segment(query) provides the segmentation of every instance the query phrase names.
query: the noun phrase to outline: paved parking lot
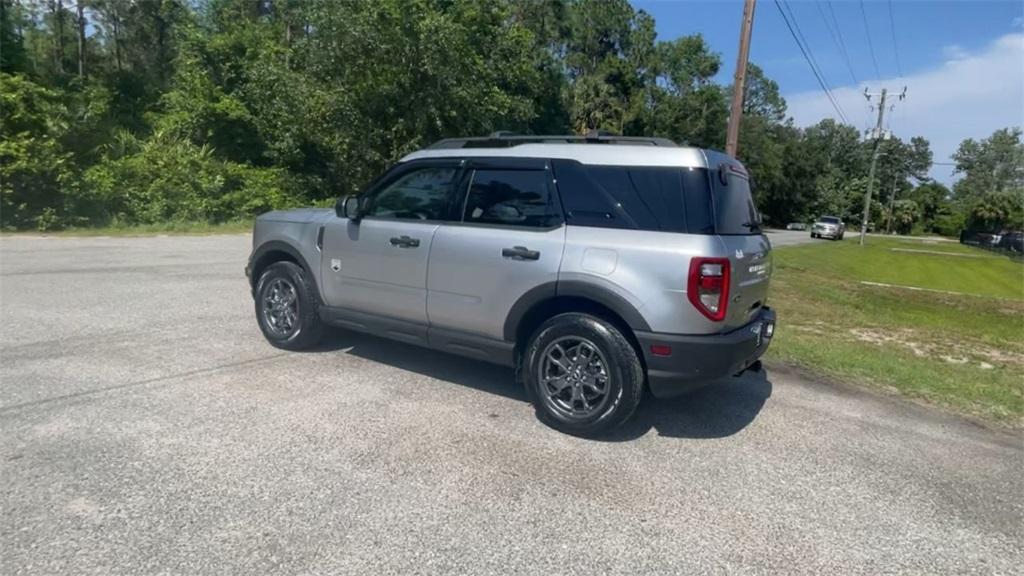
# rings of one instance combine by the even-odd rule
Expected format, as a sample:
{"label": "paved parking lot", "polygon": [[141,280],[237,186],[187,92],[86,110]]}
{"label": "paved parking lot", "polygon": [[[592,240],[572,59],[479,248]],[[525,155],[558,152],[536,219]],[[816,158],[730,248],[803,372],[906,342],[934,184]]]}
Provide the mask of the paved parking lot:
{"label": "paved parking lot", "polygon": [[908,403],[781,372],[719,383],[692,396],[642,408],[635,422],[603,442],[566,437],[540,425],[506,369],[337,331],[318,351],[288,354],[265,345],[256,327],[242,269],[250,246],[246,236],[50,239],[0,238],[0,574],[436,574],[933,573],[1019,573],[1024,563],[1024,456],[1021,435],[991,431]]}

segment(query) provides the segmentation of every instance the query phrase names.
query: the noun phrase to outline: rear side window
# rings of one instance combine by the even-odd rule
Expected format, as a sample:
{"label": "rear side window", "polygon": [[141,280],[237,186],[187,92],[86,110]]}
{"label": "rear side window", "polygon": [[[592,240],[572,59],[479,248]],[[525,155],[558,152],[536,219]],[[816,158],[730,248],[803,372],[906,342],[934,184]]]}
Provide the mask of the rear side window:
{"label": "rear side window", "polygon": [[469,223],[495,224],[531,227],[546,227],[557,223],[559,219],[548,184],[548,174],[543,170],[515,170],[477,169],[472,173],[462,221]]}
{"label": "rear side window", "polygon": [[585,165],[570,161],[554,161],[559,192],[565,209],[568,223],[573,225],[703,234],[713,233],[707,170],[697,168]]}
{"label": "rear side window", "polygon": [[715,221],[717,233],[724,235],[749,235],[761,233],[760,218],[751,193],[749,179],[727,168],[716,173],[712,179],[714,183]]}

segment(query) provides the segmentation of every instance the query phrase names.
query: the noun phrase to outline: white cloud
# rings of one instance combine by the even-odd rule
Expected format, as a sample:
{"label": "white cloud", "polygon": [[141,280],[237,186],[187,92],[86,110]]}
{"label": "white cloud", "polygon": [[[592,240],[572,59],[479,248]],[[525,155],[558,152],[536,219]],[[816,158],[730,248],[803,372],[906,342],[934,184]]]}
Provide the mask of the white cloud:
{"label": "white cloud", "polygon": [[[884,87],[897,94],[906,86],[908,95],[902,102],[896,101],[895,112],[887,112],[887,123],[896,135],[905,139],[915,136],[922,136],[930,140],[935,162],[946,162],[964,138],[985,138],[999,128],[1024,125],[1024,33],[1012,33],[998,38],[982,50],[971,54],[954,45],[945,49],[946,60],[937,68],[900,78],[885,79],[879,82],[832,89],[833,94],[853,125],[862,130],[874,123],[875,113],[869,111],[863,93],[865,86],[874,92]],[[836,114],[823,92],[818,91],[787,95],[788,110],[798,125],[811,125],[826,117],[835,117]],[[953,179],[951,166],[934,166],[931,176],[949,184]]]}
{"label": "white cloud", "polygon": [[947,60],[958,60],[969,56],[969,53],[961,46],[957,44],[954,44],[943,47],[943,54]]}

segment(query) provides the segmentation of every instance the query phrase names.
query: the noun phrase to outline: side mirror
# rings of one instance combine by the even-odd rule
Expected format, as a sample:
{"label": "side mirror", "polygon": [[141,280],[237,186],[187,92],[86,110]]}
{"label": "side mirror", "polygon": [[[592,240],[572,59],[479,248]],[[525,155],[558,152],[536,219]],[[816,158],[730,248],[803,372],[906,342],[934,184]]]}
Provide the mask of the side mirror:
{"label": "side mirror", "polygon": [[340,218],[347,218],[357,223],[361,218],[359,207],[359,197],[349,195],[342,198],[337,201],[335,207],[336,215]]}

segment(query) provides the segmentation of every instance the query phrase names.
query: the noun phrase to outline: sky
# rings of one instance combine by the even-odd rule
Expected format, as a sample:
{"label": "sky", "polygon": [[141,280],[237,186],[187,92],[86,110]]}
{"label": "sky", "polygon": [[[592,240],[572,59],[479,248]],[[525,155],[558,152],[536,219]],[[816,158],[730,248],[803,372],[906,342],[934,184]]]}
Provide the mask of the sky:
{"label": "sky", "polygon": [[[983,139],[999,128],[1024,125],[1024,3],[1020,0],[865,0],[836,0],[817,2],[810,0],[785,1],[826,82],[848,121],[862,131],[874,125],[877,115],[863,95],[864,88],[898,94],[906,87],[906,99],[890,101],[896,106],[887,112],[886,127],[900,138],[923,136],[931,142],[935,163],[946,162],[964,138]],[[778,83],[796,125],[808,126],[828,117],[840,117],[819,85],[773,0],[758,0],[749,58]],[[654,16],[659,40],[700,33],[723,60],[717,81],[730,85],[735,69],[743,2],[739,0],[634,0],[632,4]],[[956,179],[951,165],[935,164],[930,176],[948,185]]]}

